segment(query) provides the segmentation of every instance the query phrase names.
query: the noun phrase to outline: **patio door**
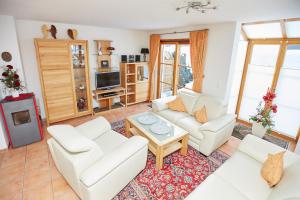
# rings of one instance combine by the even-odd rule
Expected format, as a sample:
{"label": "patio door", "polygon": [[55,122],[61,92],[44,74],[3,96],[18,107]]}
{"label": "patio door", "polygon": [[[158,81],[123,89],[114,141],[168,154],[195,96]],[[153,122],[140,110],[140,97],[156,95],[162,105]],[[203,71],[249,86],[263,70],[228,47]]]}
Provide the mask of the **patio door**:
{"label": "patio door", "polygon": [[159,97],[165,97],[174,95],[174,74],[176,70],[177,54],[177,44],[175,43],[170,43],[166,44],[162,44],[161,47],[160,69],[158,73],[159,73],[159,83],[158,85]]}
{"label": "patio door", "polygon": [[162,42],[160,49],[160,60],[158,74],[158,97],[165,97],[173,95],[176,95],[178,89],[185,88],[192,88],[193,79],[192,72],[190,54],[190,46],[188,40],[182,40],[184,41],[170,42]]}

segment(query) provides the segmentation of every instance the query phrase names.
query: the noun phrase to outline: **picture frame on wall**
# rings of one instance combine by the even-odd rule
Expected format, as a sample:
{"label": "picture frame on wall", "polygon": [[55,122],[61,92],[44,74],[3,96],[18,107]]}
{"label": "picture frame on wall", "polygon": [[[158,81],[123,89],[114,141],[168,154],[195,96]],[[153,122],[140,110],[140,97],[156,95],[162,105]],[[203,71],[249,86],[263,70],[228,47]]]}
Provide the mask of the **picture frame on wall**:
{"label": "picture frame on wall", "polygon": [[109,61],[107,60],[102,60],[101,63],[101,68],[109,68]]}

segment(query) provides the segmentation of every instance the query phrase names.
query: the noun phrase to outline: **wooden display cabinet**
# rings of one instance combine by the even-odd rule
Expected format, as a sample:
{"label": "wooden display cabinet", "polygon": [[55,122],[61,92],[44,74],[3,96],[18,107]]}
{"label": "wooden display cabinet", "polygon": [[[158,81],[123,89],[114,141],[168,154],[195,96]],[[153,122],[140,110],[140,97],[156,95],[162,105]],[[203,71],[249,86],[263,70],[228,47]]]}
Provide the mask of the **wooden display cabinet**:
{"label": "wooden display cabinet", "polygon": [[85,115],[93,113],[92,112],[90,86],[88,57],[88,45],[86,40],[64,40],[42,39],[35,39],[35,43],[37,59],[39,66],[40,79],[46,115],[47,124],[53,123],[64,120]]}

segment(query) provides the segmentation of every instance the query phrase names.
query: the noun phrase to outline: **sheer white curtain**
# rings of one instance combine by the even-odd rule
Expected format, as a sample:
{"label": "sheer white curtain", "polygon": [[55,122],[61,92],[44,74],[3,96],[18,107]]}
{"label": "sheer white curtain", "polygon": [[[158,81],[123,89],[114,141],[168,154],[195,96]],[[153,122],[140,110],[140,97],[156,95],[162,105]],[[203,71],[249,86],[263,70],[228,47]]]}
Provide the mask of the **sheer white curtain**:
{"label": "sheer white curtain", "polygon": [[271,87],[274,74],[275,70],[276,63],[280,47],[280,45],[254,45],[253,47],[252,56],[248,68],[246,79],[245,86],[242,98],[241,106],[239,116],[240,119],[247,121],[249,120],[249,116],[256,113],[256,108],[269,87]]}
{"label": "sheer white curtain", "polygon": [[297,136],[298,131],[300,123],[300,44],[292,44],[287,46],[286,54],[283,65],[281,69],[276,89],[277,97],[274,103],[278,104],[278,111],[274,117],[275,125],[274,129],[279,132],[294,138]]}

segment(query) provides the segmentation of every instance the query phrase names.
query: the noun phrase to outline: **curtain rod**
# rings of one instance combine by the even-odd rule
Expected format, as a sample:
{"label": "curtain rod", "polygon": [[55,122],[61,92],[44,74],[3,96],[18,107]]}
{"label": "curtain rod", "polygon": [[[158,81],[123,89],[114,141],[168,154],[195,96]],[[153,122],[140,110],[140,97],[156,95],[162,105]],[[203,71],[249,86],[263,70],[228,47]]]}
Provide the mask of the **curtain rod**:
{"label": "curtain rod", "polygon": [[157,35],[161,35],[174,34],[187,33],[193,32],[196,31],[204,31],[209,29],[199,29],[201,30],[197,30],[185,31],[178,31],[177,33],[177,31],[166,33],[162,33]]}

